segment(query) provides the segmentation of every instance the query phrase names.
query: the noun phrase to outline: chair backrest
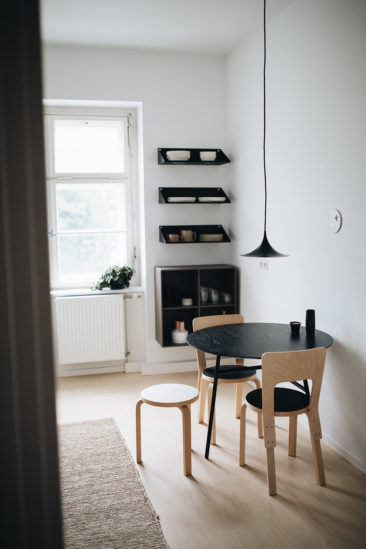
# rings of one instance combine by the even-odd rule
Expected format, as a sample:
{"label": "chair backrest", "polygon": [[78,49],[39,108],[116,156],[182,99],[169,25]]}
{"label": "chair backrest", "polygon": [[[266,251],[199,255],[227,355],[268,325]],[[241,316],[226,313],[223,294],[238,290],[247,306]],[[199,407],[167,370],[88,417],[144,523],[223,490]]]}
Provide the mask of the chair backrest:
{"label": "chair backrest", "polygon": [[197,317],[193,319],[193,331],[195,331],[210,327],[231,324],[239,324],[244,322],[244,317],[240,314],[227,314],[225,315],[217,315],[205,316]]}
{"label": "chair backrest", "polygon": [[[240,314],[229,314],[227,315],[216,315],[197,317],[193,319],[193,331],[201,330],[202,329],[216,326],[232,324],[240,324],[244,322],[244,317]],[[198,365],[200,370],[204,370],[206,367],[206,360],[204,351],[197,350],[197,355]],[[244,364],[243,359],[238,358],[236,361],[237,364]]]}
{"label": "chair backrest", "polygon": [[318,405],[323,375],[326,353],[326,348],[318,348],[301,351],[289,352],[264,353],[262,357],[262,402],[265,446],[268,448],[276,445],[274,422],[274,389],[277,384],[283,382],[290,382],[308,379],[312,380],[312,388],[310,397],[309,412],[313,419],[318,424],[318,429],[320,432],[320,423],[318,415]]}

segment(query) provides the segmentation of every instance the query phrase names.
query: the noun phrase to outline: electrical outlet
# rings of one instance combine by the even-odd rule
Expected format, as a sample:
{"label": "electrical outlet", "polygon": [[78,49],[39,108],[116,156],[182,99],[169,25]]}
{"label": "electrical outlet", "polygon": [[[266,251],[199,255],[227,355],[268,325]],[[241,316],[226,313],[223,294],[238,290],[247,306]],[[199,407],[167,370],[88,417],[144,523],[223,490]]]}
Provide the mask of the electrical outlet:
{"label": "electrical outlet", "polygon": [[261,259],[259,263],[260,269],[267,271],[268,271],[268,260],[266,259]]}

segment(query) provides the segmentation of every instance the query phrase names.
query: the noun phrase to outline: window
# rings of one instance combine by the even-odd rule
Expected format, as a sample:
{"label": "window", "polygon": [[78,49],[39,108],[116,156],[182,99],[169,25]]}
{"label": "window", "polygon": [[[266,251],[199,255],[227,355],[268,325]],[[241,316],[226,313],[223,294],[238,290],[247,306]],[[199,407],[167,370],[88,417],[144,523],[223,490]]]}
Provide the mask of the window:
{"label": "window", "polygon": [[134,170],[132,160],[135,156],[133,149],[134,144],[135,118],[134,114],[106,115],[97,109],[89,109],[84,112],[60,109],[60,114],[50,107],[46,113],[46,148],[51,271],[51,284],[53,288],[87,287],[94,283],[108,266],[115,264],[127,264],[135,268],[136,251],[135,240],[136,234],[134,206],[135,188],[133,181]]}

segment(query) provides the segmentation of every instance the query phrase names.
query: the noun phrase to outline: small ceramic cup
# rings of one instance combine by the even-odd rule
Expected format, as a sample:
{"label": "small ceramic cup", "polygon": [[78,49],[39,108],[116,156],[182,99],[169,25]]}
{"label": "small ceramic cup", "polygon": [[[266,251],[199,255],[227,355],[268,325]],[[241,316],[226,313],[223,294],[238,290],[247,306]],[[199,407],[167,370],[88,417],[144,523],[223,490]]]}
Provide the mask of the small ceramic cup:
{"label": "small ceramic cup", "polygon": [[180,235],[175,233],[172,233],[167,235],[169,243],[170,242],[180,242]]}
{"label": "small ceramic cup", "polygon": [[290,323],[291,331],[292,335],[299,335],[300,331],[301,322],[297,321],[291,321]]}
{"label": "small ceramic cup", "polygon": [[182,301],[181,299],[182,306],[192,306],[193,300],[192,302],[192,298],[182,298]]}
{"label": "small ceramic cup", "polygon": [[209,294],[208,288],[203,286],[200,286],[200,296],[201,304],[206,304],[208,300]]}
{"label": "small ceramic cup", "polygon": [[211,288],[210,291],[210,295],[211,303],[213,304],[217,304],[219,301],[220,294],[218,290]]}
{"label": "small ceramic cup", "polygon": [[182,230],[180,231],[181,239],[184,242],[192,242],[196,241],[196,233],[191,230]]}

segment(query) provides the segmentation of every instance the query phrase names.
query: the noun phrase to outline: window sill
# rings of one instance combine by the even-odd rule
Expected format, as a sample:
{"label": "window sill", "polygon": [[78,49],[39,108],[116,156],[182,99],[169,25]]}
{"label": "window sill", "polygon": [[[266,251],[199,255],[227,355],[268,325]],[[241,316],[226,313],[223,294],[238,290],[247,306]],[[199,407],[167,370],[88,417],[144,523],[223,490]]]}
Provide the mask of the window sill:
{"label": "window sill", "polygon": [[139,286],[130,286],[129,288],[118,290],[112,290],[108,289],[102,290],[92,290],[89,288],[67,289],[56,289],[50,290],[50,295],[54,297],[78,296],[93,295],[103,295],[126,294],[138,292],[143,292],[143,288]]}

